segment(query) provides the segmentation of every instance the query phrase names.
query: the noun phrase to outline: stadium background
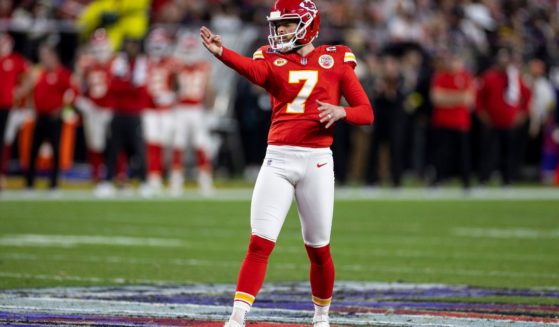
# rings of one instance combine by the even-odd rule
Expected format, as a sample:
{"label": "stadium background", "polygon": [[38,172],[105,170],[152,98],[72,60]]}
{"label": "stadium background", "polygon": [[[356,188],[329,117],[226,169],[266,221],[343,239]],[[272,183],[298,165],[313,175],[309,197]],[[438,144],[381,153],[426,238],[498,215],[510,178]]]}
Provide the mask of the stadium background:
{"label": "stadium background", "polygon": [[[524,80],[530,85],[533,81],[530,69],[530,61],[541,60],[546,64],[546,80],[552,83],[557,71],[557,5],[552,1],[353,1],[347,2],[321,1],[319,5],[323,16],[320,43],[347,44],[357,53],[360,63],[358,73],[363,81],[377,111],[387,110],[375,104],[375,87],[383,78],[383,58],[396,57],[401,83],[398,87],[402,98],[399,110],[405,112],[397,120],[404,140],[398,143],[402,154],[398,159],[410,184],[427,185],[433,162],[433,138],[430,124],[432,108],[429,95],[431,79],[441,52],[450,49],[463,57],[469,70],[478,76],[494,62],[496,50],[506,45],[517,52]],[[258,45],[266,44],[267,26],[265,19],[270,4],[265,1],[143,1],[135,2],[87,1],[2,1],[2,30],[9,30],[15,39],[15,49],[36,63],[38,45],[47,39],[55,44],[64,64],[73,69],[79,51],[96,27],[106,27],[116,49],[124,36],[143,37],[154,26],[164,26],[173,31],[184,29],[196,30],[201,24],[208,24],[220,32],[231,47],[249,56]],[[215,148],[214,164],[218,176],[229,178],[245,175],[253,179],[263,156],[270,113],[266,96],[263,91],[249,87],[246,81],[220,65],[214,65],[214,77],[217,100],[212,122]],[[368,157],[375,127],[363,129],[338,123],[334,147],[337,181],[340,186],[346,183],[373,184],[365,177],[372,168]],[[546,167],[542,167],[542,145],[546,138],[541,127],[537,135],[529,137],[527,123],[518,128],[516,138],[517,178],[530,182],[551,181],[557,154],[546,153]],[[78,127],[74,158],[78,174],[67,171],[65,176],[87,176],[86,155],[82,131]],[[477,116],[472,114],[474,125],[470,134],[471,139],[473,173],[478,168],[480,160],[480,134]],[[388,182],[390,174],[388,152],[381,150],[379,161],[382,180]],[[554,99],[550,99],[547,115],[552,116],[556,112]],[[13,173],[22,172],[17,161],[12,161],[9,171]],[[17,147],[13,147],[13,160],[18,158]]]}

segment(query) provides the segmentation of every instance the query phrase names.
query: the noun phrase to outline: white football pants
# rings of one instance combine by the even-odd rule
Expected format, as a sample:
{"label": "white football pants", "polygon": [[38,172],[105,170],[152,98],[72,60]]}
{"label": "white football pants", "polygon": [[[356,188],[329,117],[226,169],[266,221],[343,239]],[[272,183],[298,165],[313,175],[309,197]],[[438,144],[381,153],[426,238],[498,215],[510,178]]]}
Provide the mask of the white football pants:
{"label": "white football pants", "polygon": [[90,111],[83,112],[83,124],[85,137],[88,149],[98,152],[103,152],[105,149],[109,126],[113,114],[111,110],[102,108],[95,108]]}
{"label": "white football pants", "polygon": [[144,111],[142,115],[144,138],[147,143],[157,144],[162,146],[166,146],[171,144],[173,134],[175,126],[175,121],[174,112],[171,110],[153,110],[149,109]]}
{"label": "white football pants", "polygon": [[275,242],[279,234],[294,197],[296,201],[305,244],[314,247],[321,247],[329,244],[333,215],[334,193],[334,177],[332,151],[328,148],[313,148],[269,145],[260,171],[254,189],[251,206],[251,223],[252,233]]}
{"label": "white football pants", "polygon": [[175,127],[173,139],[173,148],[183,150],[187,147],[191,146],[197,149],[208,150],[210,141],[210,135],[206,120],[206,114],[204,108],[199,106],[188,106],[178,105],[174,111],[174,121]]}

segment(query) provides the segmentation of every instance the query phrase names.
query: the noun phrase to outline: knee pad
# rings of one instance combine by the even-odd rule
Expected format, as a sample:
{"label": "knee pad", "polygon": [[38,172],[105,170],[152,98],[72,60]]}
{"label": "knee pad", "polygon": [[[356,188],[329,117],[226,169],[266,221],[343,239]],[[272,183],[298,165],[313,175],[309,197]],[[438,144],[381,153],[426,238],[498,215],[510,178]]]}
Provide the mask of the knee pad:
{"label": "knee pad", "polygon": [[309,259],[310,259],[311,263],[320,266],[322,266],[332,261],[330,250],[330,246],[328,245],[321,247],[316,248],[306,245],[305,245]]}
{"label": "knee pad", "polygon": [[261,260],[267,260],[271,253],[274,248],[275,244],[274,242],[261,237],[256,235],[251,235],[248,249],[248,253],[251,257],[260,259]]}

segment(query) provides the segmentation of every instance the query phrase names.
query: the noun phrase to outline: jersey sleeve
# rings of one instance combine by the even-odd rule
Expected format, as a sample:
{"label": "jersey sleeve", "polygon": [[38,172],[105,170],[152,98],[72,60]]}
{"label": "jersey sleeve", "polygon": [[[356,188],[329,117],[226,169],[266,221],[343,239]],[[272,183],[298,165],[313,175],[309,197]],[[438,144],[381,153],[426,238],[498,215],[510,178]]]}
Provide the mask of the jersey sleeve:
{"label": "jersey sleeve", "polygon": [[269,66],[265,60],[263,48],[258,49],[254,54],[252,59],[246,57],[224,47],[222,55],[218,58],[226,65],[233,69],[253,83],[258,85],[264,87],[268,80],[270,73]]}
{"label": "jersey sleeve", "polygon": [[343,56],[343,64],[348,65],[353,69],[357,66],[357,62],[355,54],[352,51],[349,47],[341,45],[336,46],[340,51]]}
{"label": "jersey sleeve", "polygon": [[374,116],[371,104],[361,84],[352,68],[346,66],[344,69],[341,83],[342,93],[349,104],[349,106],[345,107],[346,113],[346,120],[349,124],[358,125],[371,125],[374,119]]}

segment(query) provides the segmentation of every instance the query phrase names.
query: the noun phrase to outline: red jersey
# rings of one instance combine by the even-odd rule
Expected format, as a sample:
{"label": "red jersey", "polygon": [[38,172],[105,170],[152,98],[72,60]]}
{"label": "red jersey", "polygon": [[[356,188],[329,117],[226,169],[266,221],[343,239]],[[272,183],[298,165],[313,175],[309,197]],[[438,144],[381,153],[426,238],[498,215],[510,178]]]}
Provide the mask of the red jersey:
{"label": "red jersey", "polygon": [[344,46],[328,46],[324,45],[316,48],[304,58],[296,53],[283,54],[273,50],[268,46],[262,47],[254,53],[252,60],[225,48],[219,59],[254,83],[265,88],[270,95],[272,108],[272,120],[267,144],[309,147],[328,147],[332,144],[334,128],[325,129],[325,124],[320,123],[317,100],[335,105],[339,104],[342,94],[351,106],[346,107],[346,121],[351,124],[360,125],[372,124],[373,112],[368,98],[354,72],[356,60],[350,49]]}
{"label": "red jersey", "polygon": [[156,60],[150,59],[148,64],[147,90],[149,99],[148,102],[151,109],[168,109],[172,107],[175,101],[173,80],[175,72],[176,64],[171,58],[164,58],[160,60]]}
{"label": "red jersey", "polygon": [[105,62],[101,62],[94,59],[88,60],[86,57],[80,64],[82,72],[83,86],[83,95],[90,99],[94,104],[101,108],[112,108],[113,104],[111,94],[109,91],[109,86],[111,75],[110,71],[111,67],[111,61]]}
{"label": "red jersey", "polygon": [[61,110],[65,104],[65,98],[70,91],[73,98],[77,93],[77,87],[71,82],[71,72],[61,65],[53,70],[41,69],[38,73],[33,90],[33,99],[36,112],[41,115],[46,115],[53,114]]}
{"label": "red jersey", "polygon": [[528,112],[531,95],[530,91],[526,86],[520,77],[519,86],[520,84],[520,99],[517,104],[512,105],[505,100],[505,94],[507,87],[508,80],[506,72],[495,69],[491,69],[483,74],[479,82],[476,102],[476,112],[485,112],[489,115],[491,126],[499,128],[509,128],[514,127],[517,115],[523,112]]}
{"label": "red jersey", "polygon": [[13,95],[20,78],[23,73],[29,71],[29,67],[26,60],[21,56],[15,53],[10,54],[0,58],[0,109],[10,109],[13,105],[14,99]]}
{"label": "red jersey", "polygon": [[178,88],[178,97],[179,103],[194,106],[203,106],[207,95],[207,91],[206,87],[209,81],[211,74],[211,64],[207,61],[202,61],[192,64],[184,64],[180,66],[177,78]]}
{"label": "red jersey", "polygon": [[[470,130],[471,126],[471,118],[468,106],[462,105],[447,107],[443,107],[434,105],[433,112],[432,122],[435,127],[454,129],[464,131]],[[432,89],[440,89],[446,91],[467,91],[472,89],[474,81],[472,76],[468,71],[464,71],[455,73],[445,71],[441,72],[438,72],[434,75],[432,83]]]}

